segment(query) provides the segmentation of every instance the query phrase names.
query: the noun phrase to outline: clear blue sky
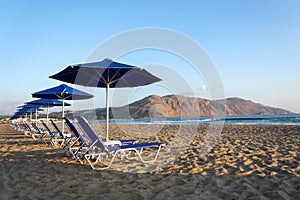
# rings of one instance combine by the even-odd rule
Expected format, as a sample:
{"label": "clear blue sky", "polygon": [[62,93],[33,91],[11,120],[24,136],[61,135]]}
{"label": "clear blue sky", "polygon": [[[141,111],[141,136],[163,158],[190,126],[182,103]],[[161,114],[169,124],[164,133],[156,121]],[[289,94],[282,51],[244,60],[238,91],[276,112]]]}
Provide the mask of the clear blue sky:
{"label": "clear blue sky", "polygon": [[[92,50],[108,38],[121,32],[136,28],[151,27],[158,27],[170,29],[183,33],[193,39],[204,48],[215,64],[223,81],[226,97],[236,96],[271,106],[279,107],[300,113],[300,13],[300,1],[294,0],[281,1],[277,0],[227,1],[155,1],[80,1],[68,0],[60,1],[50,0],[46,1],[30,0],[26,1],[6,0],[0,0],[0,30],[1,81],[0,114],[12,114],[23,102],[31,100],[31,93],[62,83],[48,78],[48,76],[60,71],[69,64],[83,62]],[[136,63],[132,58],[130,64],[138,64],[143,61],[143,56]],[[166,63],[167,58],[163,64],[178,66],[178,63]],[[103,95],[104,89],[96,93]],[[144,62],[151,62],[148,57]],[[104,102],[98,105],[103,106]],[[162,54],[159,58],[163,58]]]}

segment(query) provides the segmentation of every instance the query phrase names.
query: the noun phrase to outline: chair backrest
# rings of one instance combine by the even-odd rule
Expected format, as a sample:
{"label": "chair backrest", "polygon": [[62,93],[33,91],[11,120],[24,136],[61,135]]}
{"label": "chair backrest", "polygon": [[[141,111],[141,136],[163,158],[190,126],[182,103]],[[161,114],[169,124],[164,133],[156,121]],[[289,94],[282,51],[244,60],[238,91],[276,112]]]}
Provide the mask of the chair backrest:
{"label": "chair backrest", "polygon": [[64,118],[66,123],[68,127],[77,138],[81,137],[80,136],[80,133],[79,132],[69,119],[66,117]]}
{"label": "chair backrest", "polygon": [[29,124],[26,123],[28,122],[24,122],[23,125],[27,130],[31,131],[31,126],[30,128]]}
{"label": "chair backrest", "polygon": [[56,124],[51,118],[50,121],[53,126],[58,133],[62,134],[61,130],[59,128]]}
{"label": "chair backrest", "polygon": [[32,127],[38,132],[40,132],[40,130],[35,123],[31,123]]}
{"label": "chair backrest", "polygon": [[51,119],[50,121],[53,126],[57,132],[58,132],[60,136],[64,138],[64,136],[62,132],[55,122]]}
{"label": "chair backrest", "polygon": [[42,120],[41,121],[43,125],[50,134],[52,134],[52,132],[46,123]]}
{"label": "chair backrest", "polygon": [[90,139],[95,145],[97,147],[101,149],[107,150],[107,149],[99,136],[92,128],[85,118],[80,116],[78,116],[74,118],[76,118],[80,126]]}
{"label": "chair backrest", "polygon": [[18,128],[24,131],[28,130],[29,131],[25,125],[21,123],[19,123],[18,126]]}
{"label": "chair backrest", "polygon": [[90,142],[86,140],[85,139],[82,135],[72,123],[69,119],[70,118],[65,117],[64,119],[65,119],[66,124],[71,132],[78,138],[79,138],[80,142],[84,143],[89,144]]}
{"label": "chair backrest", "polygon": [[31,131],[30,127],[28,130],[28,128],[24,123],[20,123],[19,126],[20,128],[24,130]]}

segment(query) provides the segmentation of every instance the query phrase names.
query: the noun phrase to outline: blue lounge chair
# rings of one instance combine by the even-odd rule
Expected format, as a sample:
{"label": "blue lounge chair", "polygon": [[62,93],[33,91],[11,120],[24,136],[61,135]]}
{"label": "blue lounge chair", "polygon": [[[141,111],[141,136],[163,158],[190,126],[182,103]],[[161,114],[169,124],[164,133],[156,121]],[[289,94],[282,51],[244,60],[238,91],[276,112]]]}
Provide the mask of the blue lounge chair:
{"label": "blue lounge chair", "polygon": [[[156,161],[158,157],[159,153],[160,150],[164,143],[156,142],[140,143],[128,145],[120,146],[107,146],[103,143],[98,134],[96,134],[85,118],[81,117],[76,117],[77,120],[80,126],[90,139],[92,143],[88,148],[83,154],[83,155],[88,162],[94,171],[95,170],[101,170],[110,168],[116,156],[119,155],[127,157],[128,154],[125,152],[135,152],[143,163],[148,163]],[[142,153],[143,149],[148,149],[150,148],[156,148],[157,150],[155,155],[153,159],[145,161],[142,157]],[[99,161],[103,161],[103,158],[110,157],[111,155],[111,159],[107,165],[103,167],[96,167],[95,164]]]}
{"label": "blue lounge chair", "polygon": [[10,122],[10,124],[14,129],[19,131],[23,131],[21,124],[17,123],[14,123]]}
{"label": "blue lounge chair", "polygon": [[47,124],[42,120],[41,119],[42,124],[47,132],[48,132],[51,137],[55,137],[58,133],[59,132],[55,132],[51,131]]}
{"label": "blue lounge chair", "polygon": [[[119,145],[117,146],[125,145],[134,144],[139,142],[138,140],[128,139],[126,140],[111,140],[108,142],[104,141],[104,143],[103,141],[104,145],[108,146],[112,146]],[[85,118],[81,117],[74,117],[78,120],[79,118],[80,120]],[[91,128],[92,130],[90,131],[92,131],[96,134],[92,128]],[[90,128],[90,125],[89,126]]]}
{"label": "blue lounge chair", "polygon": [[29,124],[22,123],[18,123],[17,125],[16,123],[16,128],[18,131],[22,131],[26,136],[31,136],[31,133],[34,131],[27,125]]}
{"label": "blue lounge chair", "polygon": [[62,132],[55,122],[51,119],[50,120],[51,124],[52,124],[58,134],[59,133],[63,138],[63,133]]}
{"label": "blue lounge chair", "polygon": [[26,129],[31,132],[36,132],[36,130],[34,128],[30,127],[30,125],[26,122],[25,122],[21,125],[23,125],[25,131]]}
{"label": "blue lounge chair", "polygon": [[47,134],[48,133],[38,127],[37,124],[32,122],[31,124],[33,128],[33,133],[32,131],[31,135],[35,140],[37,135],[38,137],[39,135],[40,139],[44,139],[46,136]]}
{"label": "blue lounge chair", "polygon": [[72,135],[71,134],[67,134],[66,132],[63,133],[54,121],[51,119],[50,121],[53,126],[58,134],[59,134],[62,139],[64,139],[61,145],[63,145],[67,140],[72,138]]}
{"label": "blue lounge chair", "polygon": [[75,139],[72,141],[73,140],[68,140],[62,148],[64,150],[65,150],[71,154],[74,159],[83,163],[82,158],[77,156],[79,152],[84,151],[90,146],[92,145],[91,141],[85,136],[87,135],[81,134],[81,133],[72,123],[69,119],[69,118],[66,117],[64,118],[67,126],[71,132],[75,135]]}
{"label": "blue lounge chair", "polygon": [[51,130],[47,124],[42,120],[41,121],[42,123],[45,128],[46,132],[47,131],[50,136],[51,140],[51,144],[54,145],[58,143],[59,142],[63,143],[65,139],[61,137],[63,136],[60,135],[60,133],[51,131]]}

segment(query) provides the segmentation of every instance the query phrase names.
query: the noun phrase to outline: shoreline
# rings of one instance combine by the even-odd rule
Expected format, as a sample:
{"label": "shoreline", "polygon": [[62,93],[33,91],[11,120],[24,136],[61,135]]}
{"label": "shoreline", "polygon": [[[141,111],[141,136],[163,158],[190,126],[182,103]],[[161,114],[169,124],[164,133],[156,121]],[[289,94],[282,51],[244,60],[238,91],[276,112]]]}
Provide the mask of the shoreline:
{"label": "shoreline", "polygon": [[[144,166],[139,163],[126,163],[118,162],[114,163],[111,169],[102,171],[93,171],[86,163],[82,165],[68,157],[57,148],[26,136],[20,132],[16,131],[7,125],[0,125],[0,182],[4,184],[0,185],[0,194],[3,194],[3,199],[22,198],[34,199],[38,198],[75,199],[88,199],[93,198],[110,199],[114,198],[133,199],[202,199],[213,198],[217,199],[252,198],[263,198],[300,199],[300,154],[299,150],[300,140],[300,126],[286,125],[224,125],[222,133],[217,142],[205,158],[199,158],[199,150],[205,139],[205,135],[208,125],[200,125],[191,141],[177,158],[161,169],[154,170],[150,173],[138,173]],[[111,123],[110,128],[112,139],[139,137],[140,133],[151,132],[155,133],[146,138],[140,140],[154,141],[158,140],[168,144],[173,140],[179,129],[186,130],[180,125],[125,125],[121,128]],[[104,129],[104,125],[93,125],[96,131],[101,134]],[[134,167],[138,168],[136,172],[126,172]],[[166,146],[166,153],[170,152]]]}

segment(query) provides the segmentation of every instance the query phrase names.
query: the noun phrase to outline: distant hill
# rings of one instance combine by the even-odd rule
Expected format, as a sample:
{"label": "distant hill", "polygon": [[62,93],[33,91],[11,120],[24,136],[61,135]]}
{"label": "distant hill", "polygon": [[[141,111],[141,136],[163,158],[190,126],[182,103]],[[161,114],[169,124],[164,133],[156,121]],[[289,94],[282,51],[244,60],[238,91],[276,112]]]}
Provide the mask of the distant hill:
{"label": "distant hill", "polygon": [[[176,117],[187,117],[219,115],[223,115],[224,112],[222,110],[226,109],[226,115],[229,116],[254,115],[283,114],[292,114],[292,112],[283,109],[267,106],[247,100],[235,97],[233,98],[228,98],[224,100],[219,100],[211,102],[210,100],[199,98],[194,98],[182,96],[174,95],[162,96],[152,95],[145,98],[132,103],[126,106],[119,107],[115,107],[110,110],[110,118],[114,117],[115,118],[137,118],[135,119],[144,118],[154,118],[167,117],[171,118]],[[90,115],[91,112],[96,112],[96,115],[101,118],[105,118],[106,114],[105,108],[98,108],[95,110],[90,110],[80,111],[80,115]]]}

